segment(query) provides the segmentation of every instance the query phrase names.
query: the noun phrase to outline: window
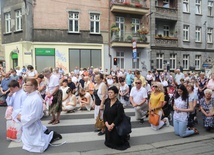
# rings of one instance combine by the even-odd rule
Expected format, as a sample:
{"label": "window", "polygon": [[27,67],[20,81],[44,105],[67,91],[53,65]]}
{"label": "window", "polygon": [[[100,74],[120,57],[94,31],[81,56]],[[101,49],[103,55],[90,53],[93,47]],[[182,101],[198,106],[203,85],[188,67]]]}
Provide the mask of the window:
{"label": "window", "polygon": [[169,0],[163,0],[163,7],[165,8],[169,8]]}
{"label": "window", "polygon": [[6,13],[4,14],[5,22],[5,33],[10,33],[11,31],[11,17],[10,13]]}
{"label": "window", "polygon": [[201,55],[195,55],[195,68],[196,70],[200,70],[201,68]]}
{"label": "window", "polygon": [[213,43],[213,29],[212,28],[208,28],[207,37],[207,43]]}
{"label": "window", "polygon": [[189,12],[189,0],[183,0],[183,12]]}
{"label": "window", "polygon": [[133,58],[132,61],[132,69],[139,69],[140,59],[139,58],[140,56],[138,55],[140,55],[138,51],[137,54],[136,60],[135,63]]}
{"label": "window", "polygon": [[124,52],[116,52],[117,61],[118,65],[119,68],[124,69]]}
{"label": "window", "polygon": [[98,14],[90,14],[90,32],[93,33],[100,33],[100,15]]}
{"label": "window", "polygon": [[170,54],[170,70],[172,70],[176,69],[176,54]]}
{"label": "window", "polygon": [[183,68],[184,70],[188,70],[189,68],[189,55],[184,54],[183,57]]}
{"label": "window", "polygon": [[158,6],[158,0],[155,0],[155,6]]}
{"label": "window", "polygon": [[201,42],[201,27],[196,26],[198,27],[196,27],[195,36],[195,41],[197,42]]}
{"label": "window", "polygon": [[159,70],[163,70],[163,66],[164,54],[157,54],[156,61],[156,68]]}
{"label": "window", "polygon": [[125,19],[126,18],[117,16],[116,19],[116,25],[120,30],[118,33],[119,36],[119,40],[122,41],[124,40],[124,36],[125,30],[124,32],[125,28]]}
{"label": "window", "polygon": [[201,0],[196,0],[196,14],[201,14]]}
{"label": "window", "polygon": [[90,66],[98,67],[102,66],[101,57],[102,57],[101,50],[97,49],[69,49],[69,70],[71,70],[75,68],[75,67],[82,68],[88,68]]}
{"label": "window", "polygon": [[208,16],[212,16],[213,14],[213,1],[208,1]]}
{"label": "window", "polygon": [[79,13],[78,12],[74,12],[70,11],[69,14],[69,30],[67,31],[72,32],[79,32]]}
{"label": "window", "polygon": [[189,25],[183,25],[183,41],[189,41]]}
{"label": "window", "polygon": [[132,18],[132,33],[135,33],[133,34],[137,33],[137,32],[140,28],[140,19],[134,18]]}
{"label": "window", "polygon": [[16,23],[14,24],[16,25],[15,30],[18,31],[22,30],[22,15],[21,10],[16,10],[15,13],[16,22],[15,20]]}
{"label": "window", "polygon": [[163,35],[168,37],[169,35],[169,26],[168,25],[164,25],[163,30]]}

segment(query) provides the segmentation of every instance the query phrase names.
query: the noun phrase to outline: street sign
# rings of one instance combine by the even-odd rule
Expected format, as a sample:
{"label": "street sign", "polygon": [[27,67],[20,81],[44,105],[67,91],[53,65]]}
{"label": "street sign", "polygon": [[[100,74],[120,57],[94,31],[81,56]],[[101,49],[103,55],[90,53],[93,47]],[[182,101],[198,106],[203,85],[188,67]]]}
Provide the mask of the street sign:
{"label": "street sign", "polygon": [[209,64],[202,64],[202,67],[211,67],[213,65]]}

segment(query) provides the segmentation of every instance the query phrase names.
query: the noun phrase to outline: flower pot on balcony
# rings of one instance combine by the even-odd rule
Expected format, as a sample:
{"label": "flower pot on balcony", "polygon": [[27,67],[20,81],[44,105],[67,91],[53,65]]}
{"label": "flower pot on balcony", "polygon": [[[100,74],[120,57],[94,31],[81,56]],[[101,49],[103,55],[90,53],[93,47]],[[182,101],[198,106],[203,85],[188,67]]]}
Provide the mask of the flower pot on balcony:
{"label": "flower pot on balcony", "polygon": [[135,3],[135,7],[141,8],[142,6],[143,5],[139,3]]}

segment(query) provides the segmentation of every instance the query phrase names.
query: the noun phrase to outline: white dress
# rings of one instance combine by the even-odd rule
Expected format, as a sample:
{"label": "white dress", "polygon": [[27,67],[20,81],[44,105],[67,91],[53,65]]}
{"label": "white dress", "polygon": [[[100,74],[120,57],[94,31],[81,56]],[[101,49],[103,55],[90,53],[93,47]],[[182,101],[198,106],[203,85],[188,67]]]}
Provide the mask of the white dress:
{"label": "white dress", "polygon": [[45,129],[41,122],[41,118],[43,117],[43,105],[42,100],[38,93],[35,91],[27,95],[26,99],[24,100],[23,105],[21,112],[21,117],[22,131],[22,137],[21,137],[23,144],[23,149],[28,151],[31,152],[35,152],[40,153],[45,151],[48,147],[51,140],[53,136],[53,131],[48,134],[48,135],[44,133],[44,129]]}

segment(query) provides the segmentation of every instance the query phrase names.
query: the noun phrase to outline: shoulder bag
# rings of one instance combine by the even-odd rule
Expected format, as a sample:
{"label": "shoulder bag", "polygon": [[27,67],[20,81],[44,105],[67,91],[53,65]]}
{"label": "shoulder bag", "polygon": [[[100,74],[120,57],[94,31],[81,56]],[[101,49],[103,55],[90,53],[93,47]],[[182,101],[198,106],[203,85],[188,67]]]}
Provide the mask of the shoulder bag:
{"label": "shoulder bag", "polygon": [[99,109],[99,113],[96,119],[95,127],[99,129],[103,129],[105,126],[105,125],[104,121],[100,118],[100,111]]}
{"label": "shoulder bag", "polygon": [[131,127],[131,118],[130,117],[125,115],[126,114],[123,114],[123,118],[122,122],[118,125],[116,127],[117,132],[119,136],[125,136],[131,133],[132,132]]}
{"label": "shoulder bag", "polygon": [[149,123],[155,126],[158,126],[159,124],[159,119],[161,117],[157,114],[153,112],[150,112],[149,115]]}

